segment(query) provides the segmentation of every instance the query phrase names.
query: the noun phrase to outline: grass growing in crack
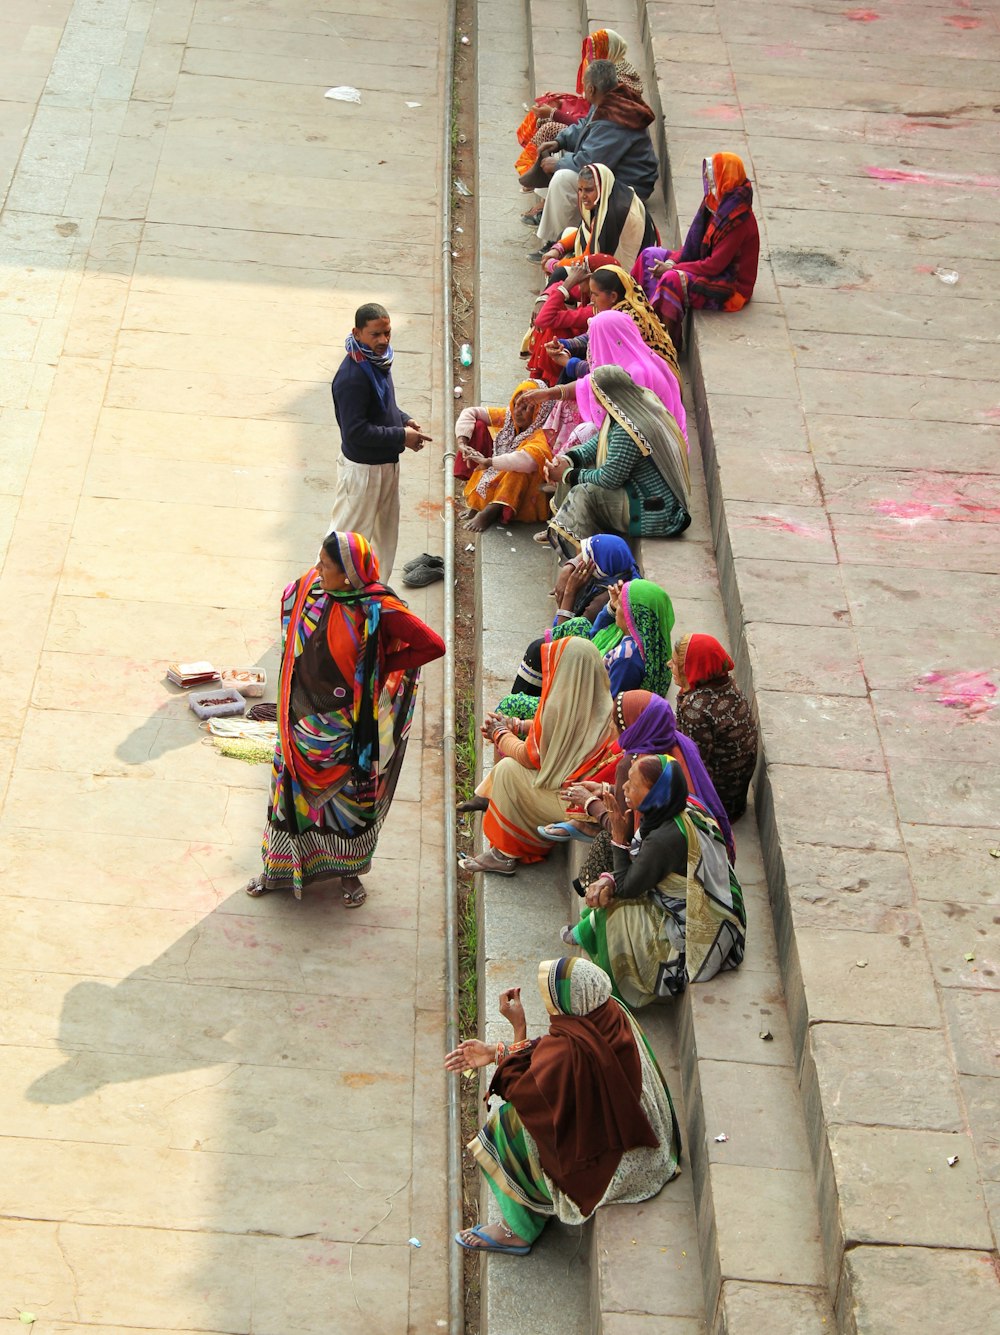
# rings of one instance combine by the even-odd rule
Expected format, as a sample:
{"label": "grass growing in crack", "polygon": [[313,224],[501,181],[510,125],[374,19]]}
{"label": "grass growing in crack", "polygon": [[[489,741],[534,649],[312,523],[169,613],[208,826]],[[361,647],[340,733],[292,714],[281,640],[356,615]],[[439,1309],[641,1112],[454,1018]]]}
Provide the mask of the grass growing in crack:
{"label": "grass growing in crack", "polygon": [[[462,1035],[474,1035],[477,1031],[478,1008],[477,975],[478,924],[475,884],[460,885],[459,928],[459,965],[460,971],[459,1014]],[[456,786],[460,800],[467,801],[473,795],[477,752],[477,730],[472,691],[462,692],[458,704],[458,724],[456,742]],[[462,843],[470,843],[469,836],[465,835]]]}

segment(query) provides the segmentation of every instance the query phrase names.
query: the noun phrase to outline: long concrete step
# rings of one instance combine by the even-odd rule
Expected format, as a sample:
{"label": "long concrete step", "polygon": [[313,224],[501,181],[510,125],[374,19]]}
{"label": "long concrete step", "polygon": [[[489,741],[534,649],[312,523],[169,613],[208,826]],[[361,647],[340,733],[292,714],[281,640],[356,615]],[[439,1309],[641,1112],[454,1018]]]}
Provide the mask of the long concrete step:
{"label": "long concrete step", "polygon": [[[602,1210],[593,1221],[592,1329],[617,1335],[646,1330],[692,1333],[710,1328],[714,1331],[796,1330],[820,1324],[831,1315],[824,1290],[817,1212],[759,847],[749,815],[740,834],[740,870],[752,919],[751,947],[741,973],[690,991],[678,1007],[642,1016],[683,1110],[689,1172],[651,1202]],[[703,486],[698,486],[694,532],[705,536],[678,544],[644,544],[646,571],[674,594],[679,624],[727,637]],[[633,59],[641,68],[643,48],[634,10],[627,1],[580,9],[581,24],[570,45],[556,43],[551,34],[566,32],[574,7],[554,0],[530,0],[533,89],[571,87],[581,32],[600,26],[612,26],[629,40]],[[763,1228],[754,1201],[774,1200]],[[557,915],[565,904],[558,893],[552,907]],[[504,675],[516,657],[500,659]],[[720,1123],[747,1123],[727,1131]],[[721,1130],[730,1138],[716,1143]]]}
{"label": "long concrete step", "polygon": [[[854,63],[865,92],[877,89],[880,110],[921,105],[921,84],[935,81],[920,57],[921,43],[938,41],[933,13],[902,43],[889,33],[863,38],[847,13],[832,66],[818,6],[775,10],[764,20],[762,8],[638,0],[638,14],[660,134],[668,216],[685,227],[699,200],[701,158],[721,148],[741,154],[754,181],[763,255],[753,303],[737,316],[694,313],[687,366],[703,448],[710,514],[727,621],[741,682],[759,706],[765,760],[756,785],[757,814],[790,1024],[792,1060],[786,1071],[799,1090],[815,1193],[819,1200],[825,1279],[843,1335],[935,1328],[943,1335],[997,1326],[997,1216],[977,1179],[997,1177],[986,1080],[960,1079],[997,1072],[985,1026],[986,974],[960,970],[957,948],[933,928],[939,896],[989,899],[986,860],[966,857],[967,831],[929,833],[905,822],[941,819],[916,800],[893,750],[892,721],[862,667],[862,646],[879,677],[875,640],[928,624],[918,603],[897,620],[866,599],[866,577],[892,594],[892,570],[866,569],[844,547],[848,527],[824,495],[833,474],[824,451],[811,371],[797,365],[812,339],[792,332],[794,307],[806,294],[817,310],[853,300],[858,261],[877,271],[901,265],[903,286],[882,293],[882,327],[892,334],[940,316],[934,292],[897,315],[898,297],[928,258],[923,236],[897,226],[895,203],[859,193],[856,213],[827,214],[828,202],[850,189],[854,130],[833,109],[853,95],[840,80]],[[893,431],[913,435],[904,450],[919,462],[925,422],[908,421],[909,407],[851,403],[862,377],[837,376],[837,358],[866,360],[863,321],[829,353],[827,410],[833,440],[863,439],[865,464],[888,468]],[[908,162],[913,137],[896,140],[888,116],[880,129],[865,124],[858,150]],[[949,775],[970,773],[970,751],[951,749]],[[869,68],[891,58],[900,89]],[[940,868],[955,870],[955,888],[937,888]],[[955,170],[968,170],[957,142],[950,140]],[[780,183],[801,178],[802,189],[789,198]],[[912,773],[919,769],[919,728],[913,735]],[[957,621],[962,621],[958,577],[954,581]],[[901,597],[917,599],[903,575]],[[952,236],[944,244],[961,248],[969,238]],[[835,216],[826,248],[821,230]],[[702,994],[692,991],[695,1024]]]}

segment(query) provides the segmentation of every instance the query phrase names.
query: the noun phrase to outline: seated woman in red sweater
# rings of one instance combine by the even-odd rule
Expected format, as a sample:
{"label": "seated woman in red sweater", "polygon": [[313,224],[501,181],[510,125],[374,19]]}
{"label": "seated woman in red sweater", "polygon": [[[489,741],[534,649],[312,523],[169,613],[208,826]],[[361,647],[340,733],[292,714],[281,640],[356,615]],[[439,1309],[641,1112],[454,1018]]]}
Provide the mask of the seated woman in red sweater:
{"label": "seated woman in red sweater", "polygon": [[589,277],[592,272],[606,265],[613,265],[615,261],[612,255],[597,254],[581,257],[568,269],[565,278],[547,288],[522,345],[522,356],[527,356],[529,376],[543,380],[550,387],[558,383],[564,366],[553,360],[547,347],[553,340],[572,338],[585,333],[594,310],[591,300]]}
{"label": "seated woman in red sweater", "polygon": [[681,249],[672,251],[654,247],[641,251],[632,272],[670,333],[675,346],[680,349],[683,317],[687,308],[734,311],[741,309],[751,297],[756,280],[759,255],[759,231],[752,209],[752,188],[741,160],[736,154],[720,153],[702,163],[705,195]]}

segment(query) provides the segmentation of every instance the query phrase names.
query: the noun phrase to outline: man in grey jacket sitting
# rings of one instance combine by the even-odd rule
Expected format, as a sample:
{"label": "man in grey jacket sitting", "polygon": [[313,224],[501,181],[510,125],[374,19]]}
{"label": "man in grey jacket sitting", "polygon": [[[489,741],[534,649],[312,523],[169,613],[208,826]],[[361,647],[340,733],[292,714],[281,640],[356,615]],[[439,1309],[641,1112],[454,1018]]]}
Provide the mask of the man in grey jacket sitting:
{"label": "man in grey jacket sitting", "polygon": [[564,231],[580,222],[577,194],[577,182],[580,169],[589,164],[603,164],[613,172],[617,181],[632,187],[643,203],[650,197],[658,178],[658,163],[647,129],[655,118],[654,113],[638,95],[619,83],[614,62],[599,59],[588,66],[584,75],[583,92],[592,109],[581,121],[560,131],[556,140],[560,152],[543,157],[539,164],[540,170],[550,177],[538,233],[542,248],[558,239]]}

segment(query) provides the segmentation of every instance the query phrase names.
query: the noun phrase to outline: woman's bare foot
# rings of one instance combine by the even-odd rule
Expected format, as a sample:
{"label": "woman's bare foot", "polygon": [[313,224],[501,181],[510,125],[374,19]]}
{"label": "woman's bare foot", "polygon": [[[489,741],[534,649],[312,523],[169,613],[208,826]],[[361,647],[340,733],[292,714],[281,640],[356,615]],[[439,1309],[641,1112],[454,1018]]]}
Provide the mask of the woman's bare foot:
{"label": "woman's bare foot", "polygon": [[475,796],[458,804],[456,809],[459,814],[467,814],[477,812],[485,812],[488,808],[488,798],[476,795]]}
{"label": "woman's bare foot", "polygon": [[259,897],[271,892],[275,888],[266,885],[265,876],[261,875],[251,879],[244,888],[246,894],[251,897]]}
{"label": "woman's bare foot", "polygon": [[464,523],[465,528],[472,532],[483,532],[498,522],[502,515],[504,506],[492,502]]}

